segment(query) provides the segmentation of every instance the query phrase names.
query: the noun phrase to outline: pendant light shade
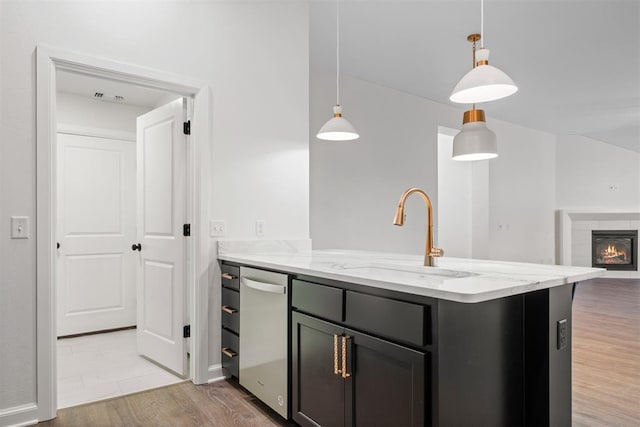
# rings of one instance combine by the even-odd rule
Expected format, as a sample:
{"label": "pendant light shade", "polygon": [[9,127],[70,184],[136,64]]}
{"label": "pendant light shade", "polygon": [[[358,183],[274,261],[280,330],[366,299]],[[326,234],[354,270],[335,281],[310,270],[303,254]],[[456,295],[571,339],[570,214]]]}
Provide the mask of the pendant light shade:
{"label": "pendant light shade", "polygon": [[339,15],[339,0],[336,0],[336,104],[333,108],[334,116],[321,127],[316,136],[318,139],[334,141],[346,141],[358,139],[359,135],[349,121],[342,117],[342,108],[340,104],[340,87],[339,82],[340,72],[339,35],[340,24]]}
{"label": "pendant light shade", "polygon": [[358,134],[355,130],[351,123],[342,117],[342,108],[339,104],[333,107],[334,117],[325,123],[317,133],[316,137],[323,140],[342,141],[353,140],[359,138]]}
{"label": "pendant light shade", "polygon": [[[484,48],[484,0],[481,0],[481,30],[480,34],[471,34],[466,39],[473,44],[473,57],[472,70],[467,73],[458,83],[455,87],[450,97],[451,102],[471,104],[487,102],[497,100],[511,95],[516,92],[518,88],[510,77],[500,69],[490,65],[488,61],[489,55],[489,50]],[[476,41],[481,41],[480,49],[476,50]]]}
{"label": "pendant light shade", "polygon": [[486,127],[484,111],[473,109],[464,113],[463,126],[461,131],[454,137],[452,155],[452,160],[465,161],[484,160],[497,157],[497,139],[495,133]]}
{"label": "pendant light shade", "polygon": [[489,49],[479,49],[476,53],[477,62],[475,67],[471,70],[459,81],[450,97],[451,102],[472,104],[492,101],[509,96],[516,92],[518,88],[510,77],[501,70],[488,64]]}

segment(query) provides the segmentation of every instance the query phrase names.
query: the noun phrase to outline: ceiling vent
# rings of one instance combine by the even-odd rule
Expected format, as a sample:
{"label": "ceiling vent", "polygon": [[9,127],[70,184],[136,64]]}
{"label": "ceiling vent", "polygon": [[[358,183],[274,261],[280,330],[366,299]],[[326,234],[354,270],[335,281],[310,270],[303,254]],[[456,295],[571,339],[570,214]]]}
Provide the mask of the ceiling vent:
{"label": "ceiling vent", "polygon": [[124,96],[116,95],[112,96],[110,95],[106,95],[102,92],[95,92],[93,96],[94,99],[100,100],[105,102],[118,103],[124,103]]}

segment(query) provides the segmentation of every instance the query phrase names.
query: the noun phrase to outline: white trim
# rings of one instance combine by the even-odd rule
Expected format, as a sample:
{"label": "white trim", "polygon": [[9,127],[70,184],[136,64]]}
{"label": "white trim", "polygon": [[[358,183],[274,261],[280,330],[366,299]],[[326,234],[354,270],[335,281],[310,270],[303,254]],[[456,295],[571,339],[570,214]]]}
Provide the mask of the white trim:
{"label": "white trim", "polygon": [[209,305],[210,269],[209,206],[209,187],[211,180],[210,172],[211,168],[210,151],[213,132],[213,100],[211,89],[207,86],[202,86],[197,93],[193,101],[192,120],[191,132],[193,167],[192,173],[195,178],[192,190],[196,197],[193,198],[192,236],[198,237],[191,240],[194,266],[192,270],[195,284],[194,297],[191,301],[192,305],[190,312],[192,325],[191,354],[193,363],[191,367],[192,379],[195,384],[203,384],[208,381],[209,345]]}
{"label": "white trim", "polygon": [[66,123],[57,123],[57,133],[94,137],[135,142],[136,140],[136,133],[134,132],[111,129],[90,127]]}
{"label": "white trim", "polygon": [[447,127],[442,126],[438,126],[438,134],[442,134],[447,136],[454,137],[460,132],[460,129],[455,129]]}
{"label": "white trim", "polygon": [[37,424],[37,412],[38,408],[36,404],[31,403],[31,404],[22,405],[1,410],[0,413],[0,425],[4,426],[19,427]]}
{"label": "white trim", "polygon": [[56,83],[55,78],[56,68],[53,57],[44,49],[36,48],[36,98],[37,104],[36,129],[36,279],[37,329],[36,333],[37,383],[37,420],[46,420],[55,417],[57,404],[57,360],[55,349],[56,321],[55,300],[52,288],[55,269],[52,250],[54,241],[53,212],[55,212],[55,203],[53,199],[55,184],[55,176],[53,166],[55,158],[53,139],[56,129],[55,107],[56,103]]}
{"label": "white trim", "polygon": [[212,114],[210,88],[203,82],[164,72],[42,45],[38,45],[36,55],[37,110],[36,175],[36,205],[37,321],[36,346],[37,368],[37,419],[42,421],[56,417],[57,388],[55,340],[56,334],[56,308],[53,288],[55,284],[55,267],[54,258],[55,226],[53,222],[55,209],[55,147],[56,121],[55,114],[56,82],[55,77],[57,70],[65,70],[177,93],[194,98],[194,124],[190,140],[193,148],[191,158],[195,162],[189,166],[193,187],[189,189],[193,207],[191,219],[192,235],[190,242],[194,261],[191,265],[188,302],[192,310],[191,324],[192,336],[190,340],[190,374],[194,383],[199,384],[208,382],[208,325],[209,271],[208,200],[210,143],[212,136]]}
{"label": "white trim", "polygon": [[222,364],[216,364],[208,366],[208,375],[209,379],[208,379],[207,383],[213,383],[221,381],[226,379],[230,375],[227,375],[226,369],[222,368]]}

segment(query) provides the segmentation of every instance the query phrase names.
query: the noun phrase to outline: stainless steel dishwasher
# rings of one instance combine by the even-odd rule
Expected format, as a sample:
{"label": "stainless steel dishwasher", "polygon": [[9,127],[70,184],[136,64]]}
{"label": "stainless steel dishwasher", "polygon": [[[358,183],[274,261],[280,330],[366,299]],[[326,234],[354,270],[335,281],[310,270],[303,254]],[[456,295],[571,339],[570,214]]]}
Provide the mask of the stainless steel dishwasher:
{"label": "stainless steel dishwasher", "polygon": [[240,346],[241,356],[239,362],[239,383],[282,416],[287,419],[288,402],[287,387],[287,351],[288,275],[280,274],[241,266],[240,273]]}

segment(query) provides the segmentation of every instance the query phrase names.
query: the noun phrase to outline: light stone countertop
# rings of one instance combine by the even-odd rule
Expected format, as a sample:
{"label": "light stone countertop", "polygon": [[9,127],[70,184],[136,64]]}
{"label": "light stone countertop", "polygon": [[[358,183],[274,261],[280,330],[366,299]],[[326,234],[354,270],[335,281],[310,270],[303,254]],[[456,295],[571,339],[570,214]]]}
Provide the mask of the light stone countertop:
{"label": "light stone countertop", "polygon": [[220,243],[218,259],[246,265],[276,270],[296,274],[302,274],[418,295],[466,303],[475,303],[572,283],[598,277],[604,273],[604,269],[456,258],[446,257],[438,259],[438,267],[424,267],[422,256],[351,250],[298,250],[252,251],[236,245]]}

